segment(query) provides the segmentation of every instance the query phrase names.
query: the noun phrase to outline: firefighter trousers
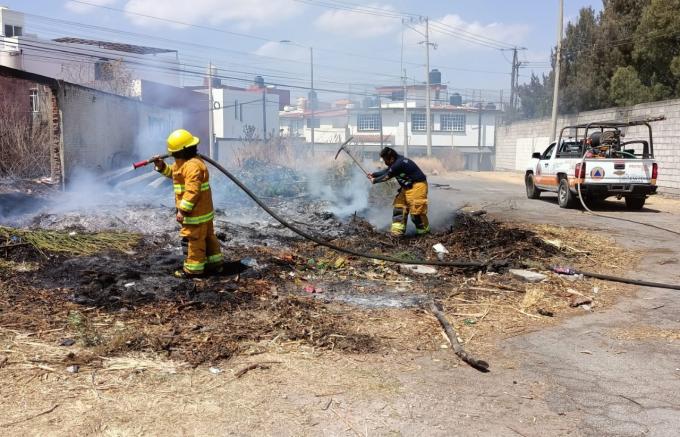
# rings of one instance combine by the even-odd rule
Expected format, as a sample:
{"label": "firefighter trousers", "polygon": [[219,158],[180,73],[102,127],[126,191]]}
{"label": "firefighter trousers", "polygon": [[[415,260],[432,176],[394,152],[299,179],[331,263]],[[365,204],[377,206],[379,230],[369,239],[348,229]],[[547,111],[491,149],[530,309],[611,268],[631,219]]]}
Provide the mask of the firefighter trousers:
{"label": "firefighter trousers", "polygon": [[393,202],[393,213],[391,231],[393,235],[398,236],[404,235],[406,231],[408,216],[411,215],[411,219],[415,226],[417,235],[422,235],[431,232],[427,215],[428,203],[428,186],[426,182],[415,182],[411,188],[400,190]]}
{"label": "firefighter trousers", "polygon": [[219,269],[223,264],[223,258],[218,240],[214,232],[213,220],[204,223],[193,225],[183,225],[180,232],[185,258],[183,266],[183,270],[187,273],[196,275],[204,273],[205,270],[212,271]]}

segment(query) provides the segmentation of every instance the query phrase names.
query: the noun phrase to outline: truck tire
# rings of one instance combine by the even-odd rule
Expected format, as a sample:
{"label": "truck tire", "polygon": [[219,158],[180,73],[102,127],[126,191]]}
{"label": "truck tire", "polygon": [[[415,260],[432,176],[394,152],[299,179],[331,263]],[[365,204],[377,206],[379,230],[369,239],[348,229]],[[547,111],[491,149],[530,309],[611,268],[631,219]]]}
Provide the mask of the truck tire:
{"label": "truck tire", "polygon": [[576,196],[571,192],[567,178],[561,178],[558,189],[558,203],[561,208],[573,208],[576,203]]}
{"label": "truck tire", "polygon": [[644,206],[646,199],[645,197],[635,197],[627,196],[629,197],[625,197],[625,199],[626,207],[631,210],[641,210]]}
{"label": "truck tire", "polygon": [[525,177],[525,183],[527,198],[532,199],[538,199],[540,196],[541,190],[536,187],[535,184],[534,177],[533,173],[528,173]]}

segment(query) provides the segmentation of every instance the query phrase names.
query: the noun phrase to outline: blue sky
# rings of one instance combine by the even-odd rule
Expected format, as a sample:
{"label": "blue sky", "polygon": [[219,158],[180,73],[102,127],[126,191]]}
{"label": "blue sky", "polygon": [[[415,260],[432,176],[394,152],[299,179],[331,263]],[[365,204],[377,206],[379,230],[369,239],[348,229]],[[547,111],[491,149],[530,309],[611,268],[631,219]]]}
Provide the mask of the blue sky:
{"label": "blue sky", "polygon": [[[197,69],[212,59],[226,76],[244,78],[262,74],[268,82],[304,86],[309,75],[309,45],[314,47],[316,87],[321,89],[362,91],[374,85],[399,83],[402,54],[402,24],[397,16],[406,13],[428,16],[432,21],[431,40],[439,46],[431,52],[431,67],[442,70],[442,80],[452,88],[472,94],[471,89],[484,89],[484,99],[492,100],[500,89],[509,89],[511,52],[497,50],[501,46],[522,46],[521,60],[532,62],[536,72],[544,72],[556,37],[557,0],[421,0],[388,0],[364,3],[370,10],[360,13],[352,6],[360,3],[355,0],[83,0],[126,12],[92,6],[72,0],[0,0],[6,6],[29,13],[26,31],[43,37],[74,36],[121,41],[179,50],[180,60]],[[410,83],[424,80],[424,48],[419,43],[423,38],[412,29],[404,33],[403,57]],[[582,6],[601,8],[601,0],[565,0],[565,19],[575,17]],[[54,22],[58,19],[115,29],[116,33],[96,28]],[[521,70],[520,82],[528,79],[531,69]],[[410,26],[422,32],[422,24],[413,21]],[[460,39],[462,34],[468,39],[483,40],[481,44]],[[220,30],[188,26],[181,23],[188,23]],[[243,81],[235,80],[233,85],[244,85]],[[160,17],[168,21],[155,20],[149,17]],[[289,39],[293,44],[278,42]],[[337,8],[323,7],[331,3]],[[196,79],[187,78],[187,84]]]}

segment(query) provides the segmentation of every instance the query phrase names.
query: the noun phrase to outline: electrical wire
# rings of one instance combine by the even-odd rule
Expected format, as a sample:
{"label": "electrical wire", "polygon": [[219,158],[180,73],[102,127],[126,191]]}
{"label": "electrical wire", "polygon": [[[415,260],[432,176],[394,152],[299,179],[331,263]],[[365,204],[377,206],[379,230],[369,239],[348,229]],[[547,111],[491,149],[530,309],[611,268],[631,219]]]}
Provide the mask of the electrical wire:
{"label": "electrical wire", "polygon": [[[228,31],[220,28],[192,24],[145,14],[141,14],[123,10],[123,9],[76,0],[74,2],[126,14],[136,15],[144,17],[186,26],[199,28],[246,38],[250,38],[263,41],[279,43],[281,41],[277,41],[253,35]],[[350,53],[331,48],[315,46],[315,49],[326,52],[339,54],[345,56],[385,62],[400,63],[399,60],[377,57],[374,55],[363,55],[356,53]],[[503,72],[493,72],[482,70],[474,70],[448,66],[439,66],[437,68],[455,71],[466,71],[477,72],[485,74],[510,74]],[[424,66],[423,64],[404,61],[405,64],[416,66]],[[303,48],[309,48],[305,45],[291,42],[289,44]],[[73,24],[83,24],[64,20],[51,19],[52,20]],[[50,19],[50,18],[32,14],[26,14],[45,19]],[[246,55],[265,57],[269,57],[253,53]],[[86,25],[88,26],[101,29],[107,29],[100,26]],[[120,31],[116,30],[115,32],[127,33],[129,34],[133,32]],[[285,61],[282,57],[275,59]],[[402,16],[395,15],[394,18],[398,18]],[[482,37],[480,35],[472,34],[478,37]]]}
{"label": "electrical wire", "polygon": [[[59,24],[58,30],[63,34],[63,26],[79,27],[88,30],[115,34],[118,39],[122,35],[130,37],[134,44],[139,44],[139,38],[145,38],[149,40],[158,41],[168,44],[198,48],[204,50],[210,50],[212,55],[215,51],[231,53],[245,57],[254,57],[273,60],[279,62],[300,63],[296,60],[277,57],[212,46],[174,39],[165,38],[142,33],[126,31],[99,26],[52,18],[26,13],[25,15],[39,21],[45,21]],[[348,57],[366,59],[383,62],[397,63],[401,64],[401,60],[372,56],[368,56],[331,49],[315,47],[316,50],[335,53]],[[485,74],[508,75],[507,72],[473,69],[440,65],[436,67],[443,70],[471,72]],[[257,67],[261,69],[282,73],[288,73],[288,71],[266,67]],[[339,69],[335,66],[315,63],[315,66],[321,66],[330,69]],[[404,64],[421,67],[425,64],[403,61]],[[339,68],[348,71],[364,74],[369,72]],[[183,53],[182,58],[192,58]],[[49,32],[59,35],[54,29]],[[201,60],[206,60],[213,56],[207,56]],[[277,43],[280,41],[268,41]],[[376,75],[372,71],[370,75]],[[261,71],[253,74],[263,73]],[[395,75],[388,75],[395,78]],[[298,43],[293,45],[300,46]]]}
{"label": "electrical wire", "polygon": [[[49,42],[45,43],[41,42],[33,44],[24,41],[23,46],[39,52],[44,52],[53,56],[24,53],[26,57],[64,62],[64,55],[69,56],[71,61],[82,63],[97,64],[103,59],[111,59],[112,52],[94,47],[88,47],[84,49],[79,48],[75,50],[60,43]],[[204,78],[205,74],[202,70],[202,66],[184,63],[175,64],[172,59],[165,59],[158,61],[158,58],[149,58],[142,55],[130,54],[122,62],[133,66],[137,69],[151,72],[172,73],[193,77]],[[347,90],[315,87],[315,90],[337,94],[350,94],[363,97],[373,97],[377,93],[368,91],[362,92],[347,92]],[[215,74],[212,76],[219,79],[227,79],[249,83],[253,82],[250,77],[239,77]],[[307,85],[298,85],[290,83],[276,83],[272,85],[305,90],[311,90]],[[473,96],[469,89],[461,89],[451,88],[450,92],[457,92],[463,96],[469,98]],[[477,90],[492,93],[494,97],[483,100],[494,103],[496,90]],[[413,97],[412,101],[425,102],[424,98]],[[92,58],[88,62],[84,57]],[[193,71],[190,67],[198,69]],[[172,67],[176,65],[181,68]]]}

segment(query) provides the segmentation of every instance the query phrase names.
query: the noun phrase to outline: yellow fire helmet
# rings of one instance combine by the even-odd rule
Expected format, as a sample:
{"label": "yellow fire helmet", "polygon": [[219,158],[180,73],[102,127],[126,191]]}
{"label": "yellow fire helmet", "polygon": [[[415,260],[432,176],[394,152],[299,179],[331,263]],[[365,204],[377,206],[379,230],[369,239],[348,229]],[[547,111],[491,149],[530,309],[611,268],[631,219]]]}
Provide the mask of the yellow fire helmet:
{"label": "yellow fire helmet", "polygon": [[188,131],[184,129],[177,129],[171,133],[167,139],[168,152],[172,154],[173,153],[178,152],[188,147],[195,146],[200,142],[199,138],[194,136]]}

